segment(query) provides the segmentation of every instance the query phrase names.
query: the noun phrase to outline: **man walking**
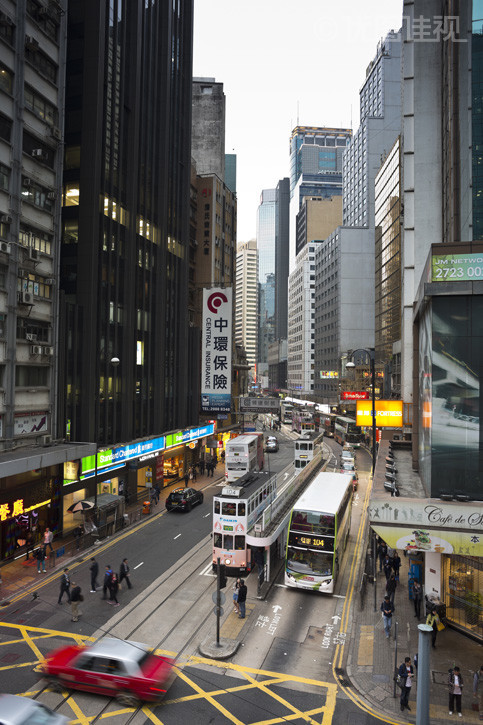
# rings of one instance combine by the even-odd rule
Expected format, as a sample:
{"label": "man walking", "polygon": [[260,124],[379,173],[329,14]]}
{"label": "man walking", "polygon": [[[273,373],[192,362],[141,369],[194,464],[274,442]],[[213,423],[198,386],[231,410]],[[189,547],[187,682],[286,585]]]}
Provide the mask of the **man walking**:
{"label": "man walking", "polygon": [[377,553],[379,560],[379,571],[382,571],[384,559],[387,553],[387,546],[385,542],[381,539],[380,538],[377,548]]}
{"label": "man walking", "polygon": [[395,593],[397,586],[397,582],[394,574],[391,574],[389,578],[386,583],[386,592],[389,596],[391,603],[394,604]]}
{"label": "man walking", "polygon": [[107,599],[107,593],[110,587],[110,583],[112,578],[112,574],[113,574],[111,566],[108,564],[105,568],[103,587],[103,595],[102,599]]}
{"label": "man walking", "polygon": [[243,579],[240,579],[240,585],[238,591],[238,602],[240,614],[239,613],[239,618],[245,618],[246,612],[246,606],[247,588]]}
{"label": "man walking", "polygon": [[128,589],[132,589],[132,585],[130,581],[129,574],[130,569],[128,565],[128,561],[127,558],[124,558],[120,566],[120,570],[119,583],[120,585],[125,578],[128,588]]}
{"label": "man walking", "polygon": [[66,566],[61,577],[59,598],[58,599],[58,604],[61,605],[64,592],[67,593],[68,600],[69,604],[71,602],[70,587],[70,582],[69,571]]}
{"label": "man walking", "polygon": [[71,612],[72,616],[71,621],[77,622],[80,616],[79,607],[80,602],[83,601],[83,597],[81,593],[81,588],[74,582],[72,582],[71,599]]}
{"label": "man walking", "polygon": [[189,484],[189,474],[187,470],[184,475],[184,482],[185,488],[187,488]]}
{"label": "man walking", "polygon": [[386,579],[386,581],[390,579],[389,578],[392,572],[392,561],[389,555],[387,553],[383,561],[383,568]]}
{"label": "man walking", "polygon": [[205,462],[203,458],[199,460],[199,467],[200,475],[204,475],[205,469]]}
{"label": "man walking", "polygon": [[414,606],[415,614],[414,616],[420,619],[421,613],[422,591],[422,587],[418,580],[414,580],[412,587],[412,594]]}
{"label": "man walking", "polygon": [[41,571],[41,566],[44,573],[46,572],[45,565],[45,552],[43,548],[39,546],[35,553],[35,557],[37,561],[37,567],[39,575]]}
{"label": "man walking", "polygon": [[99,564],[93,556],[91,559],[90,571],[91,579],[91,588],[90,593],[96,593],[96,591],[99,586],[97,579],[99,570]]}
{"label": "man walking", "polygon": [[399,668],[398,673],[401,683],[400,709],[404,712],[404,709],[411,710],[411,709],[408,703],[409,694],[412,686],[412,678],[414,672],[410,657],[406,657],[404,661]]}
{"label": "man walking", "polygon": [[462,717],[461,704],[463,680],[459,666],[454,666],[454,668],[449,671],[448,683],[449,689],[449,714],[452,715],[456,704],[456,710],[459,717]]}
{"label": "man walking", "polygon": [[385,634],[387,639],[389,639],[392,622],[392,616],[395,609],[393,604],[391,603],[389,595],[386,595],[380,607],[382,614],[383,621]]}

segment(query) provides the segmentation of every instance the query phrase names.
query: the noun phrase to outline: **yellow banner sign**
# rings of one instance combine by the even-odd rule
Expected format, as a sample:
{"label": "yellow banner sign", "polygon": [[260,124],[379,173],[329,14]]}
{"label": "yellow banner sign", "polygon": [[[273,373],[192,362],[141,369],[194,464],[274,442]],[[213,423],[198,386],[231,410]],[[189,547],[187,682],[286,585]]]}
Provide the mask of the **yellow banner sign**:
{"label": "yellow banner sign", "polygon": [[[399,400],[375,400],[376,418],[376,427],[403,427],[403,402]],[[367,427],[372,427],[372,401],[368,400],[364,401],[357,401],[356,420],[358,426]]]}

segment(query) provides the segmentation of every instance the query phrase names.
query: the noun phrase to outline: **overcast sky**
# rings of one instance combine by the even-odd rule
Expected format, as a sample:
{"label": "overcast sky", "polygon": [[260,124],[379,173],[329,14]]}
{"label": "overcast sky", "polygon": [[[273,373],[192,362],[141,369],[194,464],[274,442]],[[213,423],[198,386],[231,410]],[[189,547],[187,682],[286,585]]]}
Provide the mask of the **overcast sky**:
{"label": "overcast sky", "polygon": [[356,131],[359,121],[359,90],[365,77],[366,68],[375,54],[378,42],[391,29],[398,30],[401,26],[402,0],[220,0],[194,0],[195,10],[193,76],[198,77],[213,77],[224,84],[226,100],[226,153],[237,154],[238,241],[246,241],[256,236],[256,213],[262,189],[275,187],[279,179],[289,176],[289,138],[295,125],[351,127]]}

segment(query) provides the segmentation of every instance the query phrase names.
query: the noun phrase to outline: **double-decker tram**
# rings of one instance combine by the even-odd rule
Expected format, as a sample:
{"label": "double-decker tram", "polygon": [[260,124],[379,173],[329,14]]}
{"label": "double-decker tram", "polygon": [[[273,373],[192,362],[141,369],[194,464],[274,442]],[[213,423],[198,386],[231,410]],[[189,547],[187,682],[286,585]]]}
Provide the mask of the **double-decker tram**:
{"label": "double-decker tram", "polygon": [[334,439],[342,445],[349,444],[355,448],[359,448],[364,440],[364,436],[361,427],[357,425],[355,420],[351,418],[342,416],[338,416],[335,418],[334,429]]}
{"label": "double-decker tram", "polygon": [[263,434],[261,433],[248,434],[240,435],[228,441],[225,447],[225,475],[228,482],[234,481],[251,471],[257,471],[262,470],[264,465]]}
{"label": "double-decker tram", "polygon": [[308,589],[326,593],[333,593],[347,540],[350,532],[353,494],[352,477],[346,474],[322,472],[318,474],[294,505],[290,519],[285,564],[285,583],[288,587]]}
{"label": "double-decker tram", "polygon": [[214,496],[213,503],[213,569],[216,570],[217,558],[225,565],[227,576],[239,576],[247,573],[252,569],[251,552],[246,543],[246,537],[247,533],[265,509],[276,498],[276,475],[265,472],[249,472],[232,484],[227,484],[222,488],[221,493]]}
{"label": "double-decker tram", "polygon": [[313,420],[313,416],[311,411],[301,409],[303,410],[294,410],[292,417],[292,430],[300,434],[300,435],[309,434],[315,432],[315,425]]}

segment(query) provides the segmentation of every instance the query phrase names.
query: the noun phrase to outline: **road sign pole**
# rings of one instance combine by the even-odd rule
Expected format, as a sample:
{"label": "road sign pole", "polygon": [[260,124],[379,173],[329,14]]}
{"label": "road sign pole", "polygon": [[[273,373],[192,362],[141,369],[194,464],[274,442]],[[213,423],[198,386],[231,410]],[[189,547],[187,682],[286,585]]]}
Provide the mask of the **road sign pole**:
{"label": "road sign pole", "polygon": [[221,607],[220,594],[221,590],[220,585],[220,577],[221,573],[220,568],[220,556],[217,559],[217,584],[216,619],[216,645],[220,647],[220,611]]}

